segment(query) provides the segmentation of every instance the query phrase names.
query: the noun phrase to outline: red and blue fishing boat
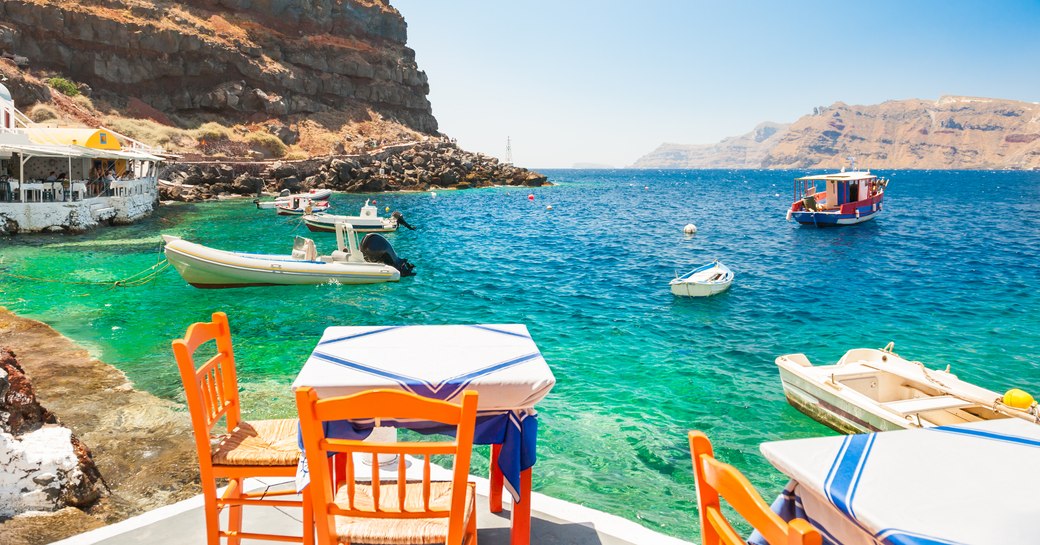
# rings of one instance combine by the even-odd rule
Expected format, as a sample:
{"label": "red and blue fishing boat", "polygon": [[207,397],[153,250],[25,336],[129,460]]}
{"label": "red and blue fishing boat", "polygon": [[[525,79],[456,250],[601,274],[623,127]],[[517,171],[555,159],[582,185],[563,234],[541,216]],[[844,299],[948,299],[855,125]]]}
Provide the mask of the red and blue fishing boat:
{"label": "red and blue fishing boat", "polygon": [[797,178],[794,182],[794,200],[787,214],[787,219],[795,221],[803,225],[813,225],[818,227],[848,225],[864,222],[875,218],[882,210],[884,193],[888,180],[865,171],[845,172],[844,167],[840,173],[816,175]]}

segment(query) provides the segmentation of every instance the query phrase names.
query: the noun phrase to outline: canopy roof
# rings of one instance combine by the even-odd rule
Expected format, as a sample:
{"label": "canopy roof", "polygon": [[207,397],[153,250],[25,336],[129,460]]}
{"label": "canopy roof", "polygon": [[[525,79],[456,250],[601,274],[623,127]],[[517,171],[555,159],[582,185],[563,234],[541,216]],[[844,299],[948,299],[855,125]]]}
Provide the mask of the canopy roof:
{"label": "canopy roof", "polygon": [[865,171],[859,171],[855,172],[846,172],[808,176],[797,178],[795,180],[802,181],[824,180],[829,181],[857,181],[877,178],[877,176]]}
{"label": "canopy roof", "polygon": [[125,150],[93,149],[76,145],[51,145],[29,144],[8,144],[0,143],[0,155],[8,155],[14,153],[42,157],[96,158],[101,159],[118,159],[162,161],[161,157],[135,150]]}
{"label": "canopy roof", "polygon": [[122,149],[122,144],[117,137],[105,129],[81,128],[64,128],[30,127],[25,129],[25,133],[33,143],[45,145],[74,146],[80,146],[93,149],[116,150]]}

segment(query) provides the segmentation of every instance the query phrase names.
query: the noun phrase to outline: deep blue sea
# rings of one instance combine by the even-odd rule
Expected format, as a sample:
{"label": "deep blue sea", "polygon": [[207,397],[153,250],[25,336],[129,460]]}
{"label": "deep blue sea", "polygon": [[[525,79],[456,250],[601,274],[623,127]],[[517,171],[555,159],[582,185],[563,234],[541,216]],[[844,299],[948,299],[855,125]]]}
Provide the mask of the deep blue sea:
{"label": "deep blue sea", "polygon": [[[419,229],[389,235],[397,251],[417,265],[418,275],[396,284],[357,286],[258,287],[233,290],[199,290],[186,285],[173,270],[143,288],[114,288],[42,282],[3,276],[0,305],[49,323],[126,372],[138,387],[175,400],[181,389],[168,344],[190,324],[220,309],[230,314],[248,417],[288,415],[294,410],[288,386],[325,327],[333,324],[526,323],[558,379],[557,386],[540,406],[539,458],[534,477],[537,491],[626,517],[668,534],[697,540],[695,496],[686,437],[687,429],[703,429],[714,441],[718,456],[743,470],[768,499],[778,493],[786,480],[759,455],[760,442],[833,433],[786,405],[773,360],[782,353],[805,352],[813,362],[833,363],[850,347],[880,347],[893,340],[897,352],[999,391],[1018,386],[1040,395],[1040,172],[884,171],[892,178],[879,219],[857,226],[820,230],[785,222],[794,171],[699,171],[561,170],[546,172],[557,186],[536,189],[508,188],[377,195],[378,206],[399,210]],[[248,200],[166,206],[144,223],[76,236],[42,235],[0,239],[0,273],[78,281],[120,279],[156,263],[159,233],[173,233],[216,248],[287,254],[295,233],[314,237],[320,250],[331,250],[333,234],[309,234],[295,221],[254,209]],[[667,283],[675,274],[718,258],[737,274],[731,291],[708,299],[679,299],[670,294]],[[332,200],[338,213],[356,213],[365,195],[335,195]],[[474,472],[486,473],[486,447],[475,461]],[[687,222],[699,227],[695,237],[681,234]]]}

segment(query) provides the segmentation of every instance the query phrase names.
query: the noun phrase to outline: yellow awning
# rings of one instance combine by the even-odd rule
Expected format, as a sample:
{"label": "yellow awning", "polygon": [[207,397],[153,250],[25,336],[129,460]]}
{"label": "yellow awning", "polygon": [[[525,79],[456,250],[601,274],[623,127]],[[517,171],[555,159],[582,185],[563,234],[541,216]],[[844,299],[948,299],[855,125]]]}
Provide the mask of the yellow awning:
{"label": "yellow awning", "polygon": [[31,127],[25,129],[25,133],[32,142],[36,144],[58,146],[78,146],[101,150],[122,150],[122,144],[116,136],[105,129],[81,128],[55,128]]}

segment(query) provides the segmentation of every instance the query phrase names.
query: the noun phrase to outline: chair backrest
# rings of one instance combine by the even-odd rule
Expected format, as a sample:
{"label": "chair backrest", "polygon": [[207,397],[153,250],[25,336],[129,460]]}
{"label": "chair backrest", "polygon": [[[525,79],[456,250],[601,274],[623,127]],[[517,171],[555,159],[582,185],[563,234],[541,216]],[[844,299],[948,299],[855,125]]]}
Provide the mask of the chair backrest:
{"label": "chair backrest", "polygon": [[[184,338],[172,341],[172,347],[179,370],[191,418],[200,464],[208,466],[211,462],[210,433],[221,418],[225,416],[228,431],[233,430],[239,423],[241,413],[234,356],[228,320],[225,313],[217,312],[212,315],[213,321],[192,324],[188,329]],[[204,364],[196,368],[195,353],[198,348],[211,340],[215,341],[216,354],[206,360]]]}
{"label": "chair backrest", "polygon": [[[303,387],[296,391],[303,445],[311,477],[310,489],[315,506],[315,518],[319,537],[334,535],[334,515],[384,518],[449,517],[448,543],[461,543],[464,530],[466,493],[473,440],[478,396],[475,391],[464,391],[460,405],[429,398],[398,390],[378,389],[352,395],[319,400],[313,388]],[[325,436],[324,422],[351,419],[423,420],[456,426],[454,441],[385,443],[329,438]],[[437,509],[431,506],[431,455],[454,456],[450,509]],[[355,505],[357,487],[355,481],[354,452],[371,455],[371,505],[366,501],[362,509]],[[406,472],[405,455],[423,459],[421,505],[406,505]],[[346,507],[337,506],[328,455],[344,452],[345,464],[345,483],[348,499]],[[380,483],[378,457],[379,453],[399,455],[396,483]],[[379,501],[385,489],[386,494],[396,494],[396,504],[389,500],[390,509]]]}
{"label": "chair backrest", "polygon": [[702,545],[745,545],[745,539],[739,536],[721,512],[720,497],[724,499],[772,545],[821,545],[822,535],[804,519],[795,519],[787,523],[771,510],[744,475],[731,465],[718,461],[714,456],[711,443],[706,435],[698,431],[689,431],[689,439],[700,510],[700,523],[702,531]]}

